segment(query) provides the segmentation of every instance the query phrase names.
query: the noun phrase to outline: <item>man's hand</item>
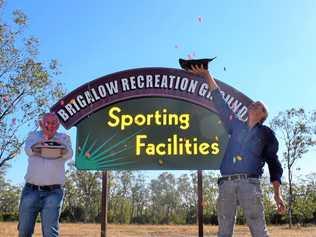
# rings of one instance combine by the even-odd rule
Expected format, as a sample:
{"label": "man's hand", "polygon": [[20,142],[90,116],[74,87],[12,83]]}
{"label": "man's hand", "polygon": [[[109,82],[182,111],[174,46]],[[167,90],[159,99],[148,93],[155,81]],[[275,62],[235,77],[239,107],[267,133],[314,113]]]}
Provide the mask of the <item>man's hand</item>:
{"label": "man's hand", "polygon": [[284,202],[282,197],[279,193],[279,195],[274,195],[274,197],[276,204],[277,208],[277,212],[280,214],[285,214],[286,210]]}
{"label": "man's hand", "polygon": [[283,198],[282,198],[280,185],[279,181],[273,181],[272,183],[274,190],[274,199],[276,203],[277,208],[277,212],[280,214],[284,214],[286,210]]}
{"label": "man's hand", "polygon": [[43,132],[44,137],[47,141],[49,136],[49,131],[48,130],[46,125],[45,127],[45,124],[43,120],[39,120],[39,125]]}
{"label": "man's hand", "polygon": [[198,76],[205,78],[207,80],[211,90],[214,90],[218,88],[218,86],[212,75],[211,75],[207,69],[204,69],[203,65],[201,64],[200,66],[196,65],[197,66],[193,65],[191,66],[191,70],[187,70],[190,72]]}
{"label": "man's hand", "polygon": [[38,144],[35,144],[31,146],[32,151],[37,154],[40,154],[41,152],[41,148],[35,146]]}

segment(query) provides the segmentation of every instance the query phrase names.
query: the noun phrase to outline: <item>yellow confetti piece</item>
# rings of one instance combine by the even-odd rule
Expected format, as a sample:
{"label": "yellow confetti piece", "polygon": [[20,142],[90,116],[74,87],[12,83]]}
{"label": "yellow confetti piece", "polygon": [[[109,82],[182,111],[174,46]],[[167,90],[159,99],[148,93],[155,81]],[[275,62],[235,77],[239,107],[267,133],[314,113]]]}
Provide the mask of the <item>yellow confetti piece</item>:
{"label": "yellow confetti piece", "polygon": [[69,102],[73,104],[75,103],[75,99],[73,99]]}
{"label": "yellow confetti piece", "polygon": [[163,165],[164,164],[163,160],[159,159],[159,161],[158,159],[159,165]]}
{"label": "yellow confetti piece", "polygon": [[239,161],[243,160],[243,157],[242,157],[238,155],[237,154],[236,159]]}

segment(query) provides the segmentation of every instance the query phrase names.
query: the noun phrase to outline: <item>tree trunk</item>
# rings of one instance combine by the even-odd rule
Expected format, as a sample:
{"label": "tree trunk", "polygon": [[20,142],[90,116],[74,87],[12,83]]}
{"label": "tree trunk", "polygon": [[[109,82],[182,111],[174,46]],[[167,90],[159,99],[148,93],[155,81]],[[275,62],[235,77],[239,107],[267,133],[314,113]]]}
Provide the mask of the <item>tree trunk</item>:
{"label": "tree trunk", "polygon": [[291,169],[292,168],[288,167],[288,171],[289,187],[289,193],[288,208],[289,224],[289,229],[293,228],[292,227],[292,180]]}

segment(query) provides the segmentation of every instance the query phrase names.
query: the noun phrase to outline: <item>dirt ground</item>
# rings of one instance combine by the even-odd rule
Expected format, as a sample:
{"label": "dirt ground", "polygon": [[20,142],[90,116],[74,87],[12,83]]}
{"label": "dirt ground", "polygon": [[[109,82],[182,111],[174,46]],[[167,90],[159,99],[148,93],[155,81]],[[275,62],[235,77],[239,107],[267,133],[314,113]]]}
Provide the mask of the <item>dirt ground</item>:
{"label": "dirt ground", "polygon": [[[110,224],[108,227],[107,236],[110,237],[180,237],[194,237],[198,236],[198,230],[197,225],[120,225],[114,225]],[[100,237],[100,224],[61,224],[60,229],[60,236],[65,237]],[[270,237],[316,237],[316,226],[308,227],[295,227],[290,230],[285,226],[269,226]],[[10,237],[17,236],[17,222],[0,222],[0,237]],[[251,237],[250,233],[247,226],[235,226],[235,237]],[[205,225],[204,228],[204,237],[215,237],[217,232],[217,226]],[[36,224],[35,232],[33,236],[38,237],[42,236],[41,233],[41,228],[40,224]]]}

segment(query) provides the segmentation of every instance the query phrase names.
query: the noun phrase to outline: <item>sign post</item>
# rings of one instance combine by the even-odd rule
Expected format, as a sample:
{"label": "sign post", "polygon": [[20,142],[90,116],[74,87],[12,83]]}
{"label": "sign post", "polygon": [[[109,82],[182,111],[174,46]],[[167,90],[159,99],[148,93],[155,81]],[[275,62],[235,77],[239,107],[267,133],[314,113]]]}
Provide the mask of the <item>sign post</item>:
{"label": "sign post", "polygon": [[105,172],[102,172],[102,188],[101,207],[101,237],[107,237],[107,219],[108,199],[107,195],[108,191],[108,175],[107,171],[103,171]]}
{"label": "sign post", "polygon": [[199,237],[203,237],[203,183],[202,174],[202,170],[198,170],[197,174],[198,186],[197,184],[198,202],[197,214],[198,224],[198,235]]}

